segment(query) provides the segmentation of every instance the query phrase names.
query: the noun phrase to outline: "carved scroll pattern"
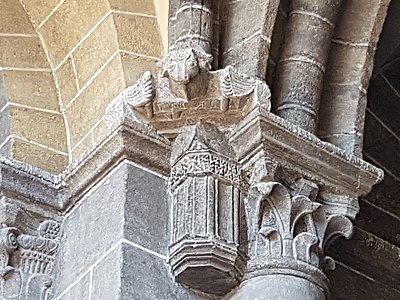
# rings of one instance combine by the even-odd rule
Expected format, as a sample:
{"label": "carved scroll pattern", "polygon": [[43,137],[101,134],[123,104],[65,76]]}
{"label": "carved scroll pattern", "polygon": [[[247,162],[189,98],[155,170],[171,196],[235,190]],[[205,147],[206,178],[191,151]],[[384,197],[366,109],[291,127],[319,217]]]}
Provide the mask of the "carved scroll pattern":
{"label": "carved scroll pattern", "polygon": [[186,156],[173,168],[171,172],[170,181],[171,189],[173,189],[189,175],[213,174],[221,178],[240,184],[240,171],[238,165],[229,161],[220,156],[215,155],[211,153],[191,153]]}
{"label": "carved scroll pattern", "polygon": [[4,299],[11,300],[22,299],[26,300],[31,299],[45,299],[47,289],[52,285],[52,274],[55,256],[59,248],[60,226],[58,222],[51,220],[46,220],[39,227],[37,236],[21,234],[17,228],[2,228],[0,234],[0,246],[1,280],[0,299]]}

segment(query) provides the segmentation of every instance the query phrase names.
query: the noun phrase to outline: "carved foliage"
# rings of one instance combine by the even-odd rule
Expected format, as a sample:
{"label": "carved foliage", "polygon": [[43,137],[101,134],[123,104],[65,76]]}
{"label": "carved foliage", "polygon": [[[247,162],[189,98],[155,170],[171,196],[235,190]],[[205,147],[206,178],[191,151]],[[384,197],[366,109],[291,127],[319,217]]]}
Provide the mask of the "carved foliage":
{"label": "carved foliage", "polygon": [[324,256],[324,249],[334,238],[341,236],[350,237],[352,233],[352,222],[343,215],[328,215],[323,205],[315,201],[318,189],[316,185],[304,179],[296,181],[296,189],[291,189],[279,182],[268,181],[254,182],[251,188],[250,195],[246,201],[246,206],[250,228],[249,235],[250,246],[249,255],[259,264],[267,265],[270,258],[288,258],[303,262],[321,269],[334,267],[333,260]]}
{"label": "carved foliage", "polygon": [[[1,280],[2,282],[0,291],[3,299],[45,299],[46,290],[51,286],[52,280],[51,275],[54,263],[55,256],[59,247],[60,227],[59,223],[51,220],[47,220],[40,225],[38,229],[38,236],[34,236],[22,234],[15,228],[3,228],[0,232],[0,248],[1,254],[0,258],[1,268]],[[12,262],[10,258],[12,255],[14,258]]]}

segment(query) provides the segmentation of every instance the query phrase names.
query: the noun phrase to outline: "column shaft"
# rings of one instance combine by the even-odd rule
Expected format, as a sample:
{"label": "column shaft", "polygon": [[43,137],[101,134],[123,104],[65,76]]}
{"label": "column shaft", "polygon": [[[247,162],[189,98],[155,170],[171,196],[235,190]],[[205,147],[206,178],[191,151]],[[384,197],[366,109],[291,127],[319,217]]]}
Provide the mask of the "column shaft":
{"label": "column shaft", "polygon": [[315,133],[317,127],[318,119],[319,102],[321,97],[323,80],[330,44],[330,40],[335,26],[336,16],[341,4],[341,0],[318,1],[314,0],[293,0],[292,7],[289,16],[287,30],[283,52],[279,61],[277,70],[278,74],[275,90],[276,104],[276,113],[280,116],[308,131]]}

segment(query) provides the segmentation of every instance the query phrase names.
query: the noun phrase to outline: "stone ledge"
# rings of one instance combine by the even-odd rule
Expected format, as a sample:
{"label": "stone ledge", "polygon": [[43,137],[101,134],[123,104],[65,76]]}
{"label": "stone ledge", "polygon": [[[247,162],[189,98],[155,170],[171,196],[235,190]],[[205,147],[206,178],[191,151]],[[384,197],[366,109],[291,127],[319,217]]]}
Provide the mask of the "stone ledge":
{"label": "stone ledge", "polygon": [[234,128],[229,138],[239,158],[240,163],[244,166],[252,164],[251,158],[258,152],[264,152],[269,159],[299,172],[310,178],[326,185],[326,191],[334,193],[338,191],[342,194],[346,192],[350,195],[357,197],[368,193],[373,185],[380,182],[384,175],[382,170],[347,152],[331,144],[322,141],[312,134],[294,125],[271,113],[261,113],[255,110]]}
{"label": "stone ledge", "polygon": [[63,211],[94,185],[115,166],[125,159],[131,160],[146,168],[162,175],[167,175],[169,171],[169,161],[171,149],[170,142],[154,133],[147,127],[141,124],[132,122],[127,122],[115,129],[105,141],[87,153],[85,158],[79,163],[71,166],[63,173],[59,175],[55,175],[19,161],[2,156],[0,156],[0,190],[9,193],[15,194],[46,207]]}

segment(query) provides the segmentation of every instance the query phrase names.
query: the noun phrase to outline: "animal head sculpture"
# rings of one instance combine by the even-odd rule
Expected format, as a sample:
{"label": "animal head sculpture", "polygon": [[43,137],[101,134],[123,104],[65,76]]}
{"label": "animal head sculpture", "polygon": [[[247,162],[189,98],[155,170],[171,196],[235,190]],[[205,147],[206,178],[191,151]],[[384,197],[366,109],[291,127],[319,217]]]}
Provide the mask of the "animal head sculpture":
{"label": "animal head sculpture", "polygon": [[161,77],[169,77],[171,81],[180,84],[185,85],[189,83],[195,76],[199,74],[201,70],[209,71],[211,69],[212,55],[208,54],[202,50],[191,48],[186,48],[188,49],[174,50],[169,52],[165,58],[160,61],[157,65],[161,70]]}

